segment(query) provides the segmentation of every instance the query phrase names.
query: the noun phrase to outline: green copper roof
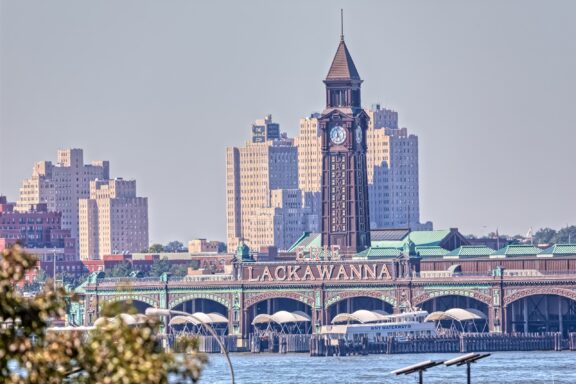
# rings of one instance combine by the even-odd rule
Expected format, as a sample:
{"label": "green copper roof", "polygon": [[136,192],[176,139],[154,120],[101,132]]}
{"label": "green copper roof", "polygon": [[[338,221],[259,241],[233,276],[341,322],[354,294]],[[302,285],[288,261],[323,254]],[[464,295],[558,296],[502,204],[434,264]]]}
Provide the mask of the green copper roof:
{"label": "green copper roof", "polygon": [[455,258],[476,257],[483,257],[491,255],[495,251],[487,246],[475,245],[471,245],[469,246],[462,246],[446,254],[446,258]]}
{"label": "green copper roof", "polygon": [[438,246],[444,238],[450,234],[450,230],[435,230],[431,231],[414,231],[409,234],[408,238],[418,246]]}
{"label": "green copper roof", "polygon": [[396,248],[383,248],[371,247],[354,256],[354,258],[366,258],[370,259],[377,258],[392,258],[397,257],[401,255],[402,251]]}
{"label": "green copper roof", "polygon": [[304,251],[307,251],[311,247],[317,248],[321,246],[321,234],[319,233],[304,232],[302,236],[287,250],[290,252],[294,252],[301,247],[304,247]]}
{"label": "green copper roof", "polygon": [[492,253],[490,257],[503,257],[526,256],[534,256],[542,252],[540,249],[532,245],[518,244],[511,244]]}
{"label": "green copper roof", "polygon": [[[374,237],[379,240],[371,240],[371,247],[375,249],[388,249],[393,248],[403,250],[406,245],[409,241],[413,242],[417,249],[421,247],[435,247],[440,248],[440,244],[452,232],[449,230],[416,231],[409,232],[406,230],[376,230]],[[321,233],[314,233],[306,232],[287,250],[292,253],[301,247],[306,251],[311,247],[321,247]],[[428,256],[443,255],[440,250],[433,249],[431,250],[424,250]],[[399,241],[397,235],[405,235]],[[396,238],[393,240],[380,240],[385,238]],[[421,256],[424,256],[421,251]]]}
{"label": "green copper roof", "polygon": [[449,251],[441,247],[437,246],[417,246],[416,248],[416,252],[422,257],[441,257],[447,254]]}
{"label": "green copper roof", "polygon": [[551,256],[559,256],[576,255],[576,244],[556,244],[542,251],[538,256],[542,256],[542,257],[546,256],[550,257]]}

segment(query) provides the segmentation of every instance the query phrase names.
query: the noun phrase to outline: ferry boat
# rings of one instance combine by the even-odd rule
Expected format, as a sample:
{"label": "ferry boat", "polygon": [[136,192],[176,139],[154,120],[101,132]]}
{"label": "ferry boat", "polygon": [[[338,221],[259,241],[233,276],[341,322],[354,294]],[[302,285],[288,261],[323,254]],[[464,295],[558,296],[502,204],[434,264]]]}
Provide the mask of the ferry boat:
{"label": "ferry boat", "polygon": [[349,341],[356,341],[366,338],[368,342],[382,341],[388,337],[394,337],[399,340],[407,340],[414,337],[437,336],[436,328],[433,322],[425,322],[424,320],[428,315],[428,311],[416,311],[390,315],[380,311],[374,311],[360,310],[350,314],[340,314],[334,317],[332,321],[332,325],[322,326],[320,333],[329,339],[337,342],[340,338]]}

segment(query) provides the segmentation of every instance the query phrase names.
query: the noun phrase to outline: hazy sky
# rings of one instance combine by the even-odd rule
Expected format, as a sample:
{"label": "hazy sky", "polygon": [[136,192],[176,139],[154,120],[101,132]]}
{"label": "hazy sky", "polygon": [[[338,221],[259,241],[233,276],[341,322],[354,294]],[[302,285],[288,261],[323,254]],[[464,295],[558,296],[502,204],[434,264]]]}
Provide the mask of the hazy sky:
{"label": "hazy sky", "polygon": [[251,121],[270,113],[291,136],[297,133],[298,119],[324,107],[323,81],[339,42],[339,8],[344,7],[346,41],[364,82],[362,99],[367,106],[376,101],[399,112],[400,124],[419,136],[421,221],[432,220],[436,228],[457,227],[464,233],[484,234],[499,228],[500,233],[526,233],[529,227],[576,225],[574,149],[576,145],[576,30],[574,1],[209,1],[90,1],[0,0],[0,192],[16,201],[21,180],[30,176],[35,160],[55,160],[57,148],[83,147],[86,161],[110,160],[113,177],[136,178],[139,195],[149,197],[150,239],[152,243],[203,237],[225,240],[225,146],[239,146],[248,138]]}

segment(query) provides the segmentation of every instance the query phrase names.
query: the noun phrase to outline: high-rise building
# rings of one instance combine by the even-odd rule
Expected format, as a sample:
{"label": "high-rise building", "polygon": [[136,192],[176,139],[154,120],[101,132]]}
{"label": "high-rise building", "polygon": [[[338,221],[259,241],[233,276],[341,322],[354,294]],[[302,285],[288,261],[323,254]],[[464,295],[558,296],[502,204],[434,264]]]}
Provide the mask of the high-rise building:
{"label": "high-rise building", "polygon": [[300,119],[299,130],[299,134],[295,138],[295,143],[298,153],[298,187],[303,193],[308,192],[319,193],[321,190],[321,163],[322,159],[321,142],[321,133],[319,129],[318,118],[321,116],[315,112],[308,117]]}
{"label": "high-rise building", "polygon": [[104,255],[139,252],[148,247],[148,220],[147,197],[136,197],[136,180],[124,180],[119,178],[111,180],[95,180],[90,183],[90,196],[79,200],[80,222],[80,256],[82,260],[97,259],[103,259]]}
{"label": "high-rise building", "polygon": [[58,151],[56,165],[49,161],[40,161],[35,163],[31,178],[23,181],[16,207],[16,211],[25,212],[29,211],[31,206],[38,204],[46,204],[48,212],[61,212],[62,228],[70,230],[73,238],[79,239],[78,210],[78,199],[89,197],[91,181],[97,179],[109,179],[109,161],[94,161],[88,165],[83,162],[83,149],[67,149]]}
{"label": "high-rise building", "polygon": [[284,250],[288,249],[303,233],[319,226],[318,217],[310,208],[302,206],[302,194],[300,190],[296,189],[279,189],[271,191],[271,197],[270,206],[256,209],[254,213],[246,219],[246,237],[250,239],[250,243],[258,249],[265,246],[273,245],[279,249]]}
{"label": "high-rise building", "polygon": [[247,232],[249,218],[255,214],[258,209],[271,207],[271,191],[279,189],[298,189],[298,181],[297,149],[290,138],[255,143],[249,142],[243,147],[227,147],[227,178],[226,182],[227,200],[227,245],[230,250],[236,249],[240,240],[243,240],[252,248],[274,244],[261,244],[257,241],[249,238]]}
{"label": "high-rise building", "polygon": [[408,133],[407,128],[398,128],[398,113],[385,109],[376,104],[367,112],[370,117],[370,121],[367,133],[367,140],[368,150],[367,155],[371,226],[373,229],[378,228],[403,227],[415,229],[432,229],[432,223],[420,224],[419,206],[418,136]]}
{"label": "high-rise building", "polygon": [[281,138],[280,131],[280,127],[278,123],[272,122],[272,117],[269,113],[264,119],[260,119],[256,120],[252,127],[252,143],[259,143],[264,142],[270,140],[276,140]]}
{"label": "high-rise building", "polygon": [[366,161],[366,133],[369,117],[361,106],[361,79],[345,43],[343,34],[328,74],[324,82],[326,86],[326,107],[318,121],[321,138],[322,164],[321,191],[322,198],[321,241],[322,246],[338,246],[343,254],[349,255],[358,253],[370,247],[370,227]]}
{"label": "high-rise building", "polygon": [[[299,133],[295,140],[298,152],[298,188],[302,191],[303,205],[311,210],[319,217],[321,213],[321,186],[322,166],[321,133],[319,129],[318,119],[321,114],[315,113],[306,118],[300,119],[300,124]],[[311,231],[316,232],[320,232],[320,221],[316,220],[318,227],[312,228]]]}

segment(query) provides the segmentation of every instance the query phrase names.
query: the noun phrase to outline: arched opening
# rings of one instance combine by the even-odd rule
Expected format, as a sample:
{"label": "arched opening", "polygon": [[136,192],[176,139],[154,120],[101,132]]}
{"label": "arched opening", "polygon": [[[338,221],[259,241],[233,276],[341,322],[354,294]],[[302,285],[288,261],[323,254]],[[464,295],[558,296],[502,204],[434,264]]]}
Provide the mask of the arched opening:
{"label": "arched opening", "polygon": [[576,301],[559,295],[532,295],[517,300],[508,305],[506,309],[506,319],[508,332],[518,332],[522,333],[541,332],[558,332],[562,333],[563,337],[567,337],[569,332],[576,332]]}
{"label": "arched opening", "polygon": [[127,313],[132,311],[132,308],[135,308],[138,313],[144,314],[146,309],[153,306],[143,301],[132,299],[127,299],[123,300],[120,300],[108,302],[109,305],[113,305],[119,307],[114,309],[122,313]]}
{"label": "arched opening", "polygon": [[[311,317],[312,315],[312,311],[310,306],[300,301],[289,298],[274,298],[263,300],[254,304],[247,309],[247,316],[246,323],[249,329],[249,333],[253,333],[257,328],[252,324],[255,317],[262,314],[271,315],[281,311],[285,311],[290,313],[301,312]],[[308,327],[304,329],[310,328]]]}
{"label": "arched opening", "polygon": [[455,308],[469,309],[469,308],[478,310],[488,316],[488,305],[472,297],[456,295],[448,295],[431,298],[420,305],[421,309],[428,311],[430,313],[438,311],[444,311]]}
{"label": "arched opening", "polygon": [[177,305],[172,308],[173,310],[185,312],[191,314],[198,312],[209,313],[218,313],[224,316],[228,317],[228,310],[226,306],[216,301],[208,299],[200,298],[195,298],[183,302]]}
{"label": "arched opening", "polygon": [[226,306],[214,300],[202,298],[194,298],[175,305],[171,310],[183,312],[188,314],[195,315],[194,317],[189,317],[182,315],[171,316],[169,323],[171,331],[174,336],[194,335],[211,336],[206,328],[205,324],[209,325],[218,335],[226,335],[230,333],[230,329],[228,319],[228,310]]}
{"label": "arched opening", "polygon": [[260,301],[247,308],[245,328],[248,334],[250,348],[251,352],[301,352],[308,351],[310,336],[312,329],[312,307],[302,302],[289,298],[272,298]]}
{"label": "arched opening", "polygon": [[344,313],[352,313],[359,310],[378,311],[383,311],[390,314],[393,314],[393,306],[388,302],[372,297],[361,296],[359,297],[355,297],[343,299],[329,306],[327,312],[328,316],[327,323],[328,325],[336,315]]}
{"label": "arched opening", "polygon": [[459,309],[470,310],[474,312],[478,311],[482,318],[471,321],[461,321],[457,319],[444,319],[437,322],[439,332],[478,332],[489,332],[489,327],[487,321],[489,317],[489,309],[487,304],[472,297],[456,295],[447,295],[432,298],[424,302],[420,306],[421,309],[426,311],[431,314],[437,312],[445,312],[454,309]]}

